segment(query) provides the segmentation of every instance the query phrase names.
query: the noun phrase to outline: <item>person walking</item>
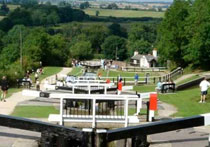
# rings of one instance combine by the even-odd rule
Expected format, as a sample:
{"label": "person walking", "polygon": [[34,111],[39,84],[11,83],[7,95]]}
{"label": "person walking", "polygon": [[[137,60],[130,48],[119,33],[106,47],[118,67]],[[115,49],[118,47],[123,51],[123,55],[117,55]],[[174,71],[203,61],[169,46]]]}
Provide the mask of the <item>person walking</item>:
{"label": "person walking", "polygon": [[1,97],[3,98],[0,100],[6,102],[6,100],[5,100],[9,86],[8,82],[5,75],[4,77],[3,75],[1,83],[1,89],[2,93]]}
{"label": "person walking", "polygon": [[136,73],[134,77],[135,83],[136,86],[138,83],[139,77],[140,76]]}
{"label": "person walking", "polygon": [[201,90],[201,101],[200,99],[199,103],[205,103],[205,101],[207,93],[208,87],[210,87],[210,83],[206,80],[206,77],[204,77],[204,78],[201,82],[199,86],[200,86]]}
{"label": "person walking", "polygon": [[118,92],[117,90],[119,96],[122,92],[122,80],[121,78],[118,82],[118,87],[117,85]]}

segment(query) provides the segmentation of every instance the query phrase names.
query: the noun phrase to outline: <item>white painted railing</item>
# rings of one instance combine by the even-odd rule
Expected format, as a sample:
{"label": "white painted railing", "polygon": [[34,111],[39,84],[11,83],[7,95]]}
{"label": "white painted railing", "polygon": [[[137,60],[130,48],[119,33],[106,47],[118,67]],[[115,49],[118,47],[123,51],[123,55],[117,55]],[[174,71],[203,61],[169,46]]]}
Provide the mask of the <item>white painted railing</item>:
{"label": "white painted railing", "polygon": [[[110,122],[114,123],[116,122],[120,123],[124,123],[125,127],[128,125],[128,122],[132,123],[138,123],[138,119],[137,116],[128,116],[129,105],[129,101],[137,101],[137,105],[136,110],[137,114],[140,113],[140,109],[142,108],[142,99],[149,98],[151,93],[142,93],[141,92],[140,97],[137,95],[110,95],[112,94],[101,95],[93,94],[95,95],[79,94],[73,94],[57,93],[53,93],[48,97],[53,98],[59,98],[60,100],[60,114],[58,115],[50,115],[48,119],[50,121],[59,121],[61,126],[62,124],[63,126],[63,122],[67,121],[72,122],[92,122],[92,127],[95,128],[97,122]],[[92,103],[92,114],[87,116],[86,114],[85,116],[79,115],[67,115],[63,113],[63,109],[64,107],[63,105],[65,100],[90,100]],[[109,116],[105,115],[107,116],[96,115],[97,100],[98,101],[122,101],[124,105],[124,115],[122,116],[114,116],[116,115]]]}

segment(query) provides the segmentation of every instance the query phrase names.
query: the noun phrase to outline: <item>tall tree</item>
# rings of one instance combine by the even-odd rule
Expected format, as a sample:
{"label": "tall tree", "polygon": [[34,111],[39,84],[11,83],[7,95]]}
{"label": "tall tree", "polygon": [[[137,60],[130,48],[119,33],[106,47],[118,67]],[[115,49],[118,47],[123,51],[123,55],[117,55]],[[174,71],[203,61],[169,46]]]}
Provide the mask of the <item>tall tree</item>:
{"label": "tall tree", "polygon": [[185,46],[187,45],[188,41],[185,34],[185,30],[186,20],[189,15],[189,12],[190,4],[188,1],[184,0],[174,0],[174,2],[168,10],[166,11],[165,16],[160,26],[158,40],[159,40],[158,45],[158,50],[160,54],[160,59],[162,59],[162,61],[170,60],[178,66],[185,66],[186,64],[183,58],[185,54]]}
{"label": "tall tree", "polygon": [[208,64],[210,61],[210,47],[209,49],[210,43],[210,15],[209,17],[210,11],[210,1],[208,0],[196,0],[193,4],[190,12],[190,16],[187,18],[186,29],[186,35],[189,41],[189,42],[186,47],[185,51],[186,51],[184,58],[187,63],[191,63],[195,67],[209,68]]}
{"label": "tall tree", "polygon": [[127,57],[126,40],[124,38],[117,36],[110,36],[108,37],[107,37],[102,45],[103,52],[106,58],[109,59],[116,59],[116,60],[118,59],[122,61],[126,59]]}
{"label": "tall tree", "polygon": [[92,47],[96,53],[100,53],[101,51],[101,45],[104,41],[107,36],[109,35],[109,31],[108,28],[102,25],[92,25],[87,27],[86,27],[82,29],[82,33],[86,34],[88,40],[91,42],[92,46]]}
{"label": "tall tree", "polygon": [[112,24],[108,27],[112,35],[120,36],[121,37],[125,37],[126,38],[127,36],[127,32],[125,28],[121,27],[121,25],[117,23],[114,23]]}

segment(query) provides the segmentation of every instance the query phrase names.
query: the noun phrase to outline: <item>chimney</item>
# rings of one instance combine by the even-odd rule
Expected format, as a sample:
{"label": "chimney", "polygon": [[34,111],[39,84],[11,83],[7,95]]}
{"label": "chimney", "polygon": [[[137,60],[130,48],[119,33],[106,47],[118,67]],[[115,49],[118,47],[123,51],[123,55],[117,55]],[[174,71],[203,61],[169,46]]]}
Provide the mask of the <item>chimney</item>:
{"label": "chimney", "polygon": [[153,51],[153,55],[156,59],[157,55],[157,48],[154,48]]}
{"label": "chimney", "polygon": [[138,55],[138,51],[134,51],[134,56],[137,55]]}

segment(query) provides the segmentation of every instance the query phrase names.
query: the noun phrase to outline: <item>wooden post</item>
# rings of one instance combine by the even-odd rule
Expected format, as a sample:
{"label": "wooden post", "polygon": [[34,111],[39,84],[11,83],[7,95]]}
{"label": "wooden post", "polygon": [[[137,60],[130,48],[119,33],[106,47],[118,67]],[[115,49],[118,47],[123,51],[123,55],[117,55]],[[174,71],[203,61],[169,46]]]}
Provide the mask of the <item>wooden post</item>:
{"label": "wooden post", "polygon": [[125,77],[124,80],[124,87],[126,83]]}

